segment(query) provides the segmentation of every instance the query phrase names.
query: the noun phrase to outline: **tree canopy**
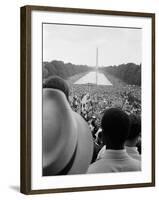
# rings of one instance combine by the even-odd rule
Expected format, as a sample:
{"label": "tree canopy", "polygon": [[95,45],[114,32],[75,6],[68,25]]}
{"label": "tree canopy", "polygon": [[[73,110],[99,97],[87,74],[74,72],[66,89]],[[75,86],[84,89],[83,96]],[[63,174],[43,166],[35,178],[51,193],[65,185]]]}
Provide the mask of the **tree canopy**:
{"label": "tree canopy", "polygon": [[55,60],[54,61],[48,62],[44,62],[43,65],[43,78],[46,78],[50,76],[55,75],[59,76],[64,79],[68,79],[67,78],[76,74],[89,71],[91,69],[86,65],[75,65],[71,63],[64,63],[63,61],[59,61]]}
{"label": "tree canopy", "polygon": [[137,65],[133,63],[129,63],[127,64],[122,64],[118,66],[112,66],[106,67],[102,67],[101,70],[103,73],[109,73],[114,76],[120,79],[126,83],[132,85],[136,85],[141,86],[141,64],[139,65]]}

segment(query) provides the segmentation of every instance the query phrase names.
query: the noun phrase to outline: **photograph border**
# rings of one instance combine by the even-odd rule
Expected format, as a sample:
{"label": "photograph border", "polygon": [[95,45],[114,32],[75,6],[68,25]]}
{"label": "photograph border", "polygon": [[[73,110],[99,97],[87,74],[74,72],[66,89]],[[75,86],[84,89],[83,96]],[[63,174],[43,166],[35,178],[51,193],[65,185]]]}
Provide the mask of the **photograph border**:
{"label": "photograph border", "polygon": [[[90,191],[97,190],[116,189],[131,188],[144,187],[148,187],[155,186],[155,14],[153,13],[128,12],[122,11],[100,10],[87,9],[69,8],[58,7],[36,6],[25,6],[21,8],[21,36],[20,40],[21,44],[20,48],[21,53],[20,62],[21,68],[20,81],[21,87],[20,92],[21,102],[20,106],[21,110],[20,125],[21,132],[20,143],[20,191],[25,194],[32,194],[55,193],[67,192]],[[95,186],[68,188],[48,189],[36,190],[32,190],[31,185],[31,122],[31,113],[32,109],[31,104],[31,85],[32,87],[31,78],[31,45],[32,41],[31,34],[31,15],[32,11],[47,11],[51,12],[74,13],[92,14],[103,15],[128,16],[135,17],[146,17],[151,18],[152,22],[152,27],[151,34],[152,32],[151,44],[152,53],[151,51],[152,62],[152,81],[151,85],[152,91],[152,106],[151,104],[152,112],[152,132],[151,136],[153,145],[151,146],[152,158],[151,169],[152,167],[151,176],[151,182],[147,183],[124,184],[116,185],[107,185]]]}

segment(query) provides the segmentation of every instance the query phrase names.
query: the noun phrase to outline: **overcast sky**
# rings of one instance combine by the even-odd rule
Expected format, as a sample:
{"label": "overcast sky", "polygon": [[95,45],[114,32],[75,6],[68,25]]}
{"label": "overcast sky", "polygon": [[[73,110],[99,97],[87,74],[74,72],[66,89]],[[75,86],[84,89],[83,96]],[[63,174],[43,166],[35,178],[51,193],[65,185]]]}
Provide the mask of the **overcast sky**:
{"label": "overcast sky", "polygon": [[63,25],[47,24],[43,24],[43,61],[60,60],[66,62],[70,62],[74,64],[85,64],[91,66],[95,66],[96,62],[96,49],[98,46],[99,56],[98,60],[99,66],[103,66],[118,65],[124,63],[133,62],[137,64],[141,64],[141,55],[142,29],[117,28],[84,26]]}

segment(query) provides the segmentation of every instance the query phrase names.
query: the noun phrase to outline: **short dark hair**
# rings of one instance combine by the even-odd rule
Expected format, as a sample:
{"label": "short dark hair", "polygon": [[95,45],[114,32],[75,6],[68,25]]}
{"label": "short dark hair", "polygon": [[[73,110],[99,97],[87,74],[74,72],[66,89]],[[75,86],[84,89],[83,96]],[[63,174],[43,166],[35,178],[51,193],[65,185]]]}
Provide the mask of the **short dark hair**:
{"label": "short dark hair", "polygon": [[43,86],[44,88],[48,88],[57,89],[63,92],[68,100],[69,96],[69,87],[66,81],[60,77],[58,76],[52,76],[48,78],[47,78]]}
{"label": "short dark hair", "polygon": [[[109,108],[111,109],[107,109],[104,114],[102,119],[101,124],[103,131],[103,135],[106,140],[108,138],[111,142],[112,144],[117,146],[119,145],[123,145],[125,142],[128,136],[129,130],[129,117],[125,112],[118,108]],[[105,141],[104,142],[105,144]]]}
{"label": "short dark hair", "polygon": [[130,116],[129,114],[130,125],[128,138],[126,139],[130,140],[134,139],[139,136],[140,136],[141,130],[141,117],[133,114],[131,114]]}

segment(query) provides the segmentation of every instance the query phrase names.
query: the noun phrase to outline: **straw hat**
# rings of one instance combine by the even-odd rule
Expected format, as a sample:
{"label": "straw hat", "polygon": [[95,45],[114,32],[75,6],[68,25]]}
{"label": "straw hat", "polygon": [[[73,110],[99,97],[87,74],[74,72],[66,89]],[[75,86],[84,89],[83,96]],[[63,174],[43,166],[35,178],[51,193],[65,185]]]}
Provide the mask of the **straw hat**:
{"label": "straw hat", "polygon": [[56,175],[73,174],[78,174],[85,173],[92,159],[93,151],[93,141],[91,133],[89,128],[87,124],[80,115],[72,111],[72,110],[63,92],[55,89],[50,89],[45,88],[43,91],[43,148],[42,146],[43,152],[43,157],[42,161],[43,167],[43,175],[46,176]]}

